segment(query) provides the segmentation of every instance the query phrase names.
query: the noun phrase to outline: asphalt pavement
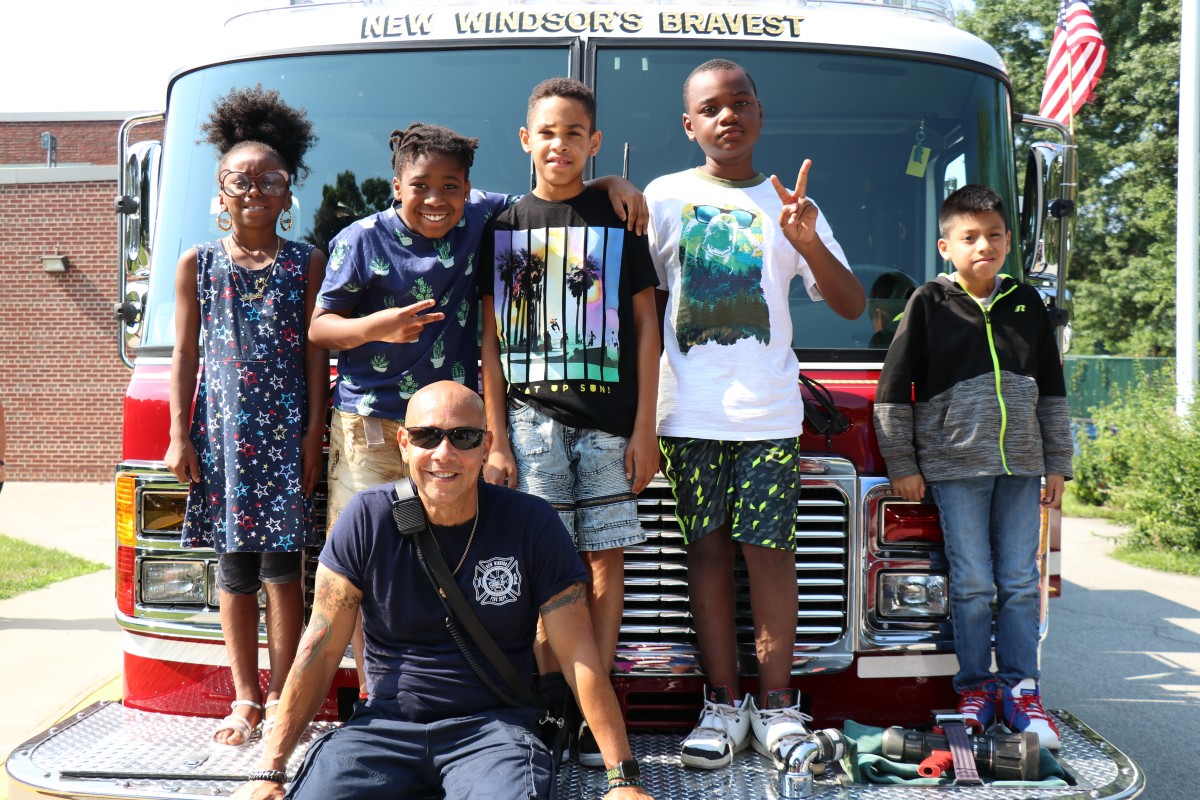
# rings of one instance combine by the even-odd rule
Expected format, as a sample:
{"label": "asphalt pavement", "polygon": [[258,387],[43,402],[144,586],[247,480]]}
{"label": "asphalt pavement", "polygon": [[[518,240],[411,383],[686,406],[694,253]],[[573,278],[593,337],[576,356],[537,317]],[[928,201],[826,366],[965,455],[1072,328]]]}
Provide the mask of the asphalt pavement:
{"label": "asphalt pavement", "polygon": [[[1063,532],[1065,596],[1051,606],[1051,633],[1043,652],[1043,685],[1048,705],[1072,710],[1145,767],[1150,779],[1146,798],[1173,800],[1179,794],[1159,792],[1194,769],[1200,733],[1200,578],[1164,574],[1125,565],[1106,556],[1121,529],[1096,519],[1064,519]],[[105,569],[0,602],[0,651],[7,656],[0,665],[0,761],[19,744],[93,698],[120,696],[121,637],[114,619],[113,485],[109,483],[6,483],[0,494],[0,533],[62,550],[109,566]],[[1165,715],[1182,721],[1170,726],[1181,750],[1159,759]],[[1081,680],[1103,672],[1109,676],[1103,680]],[[4,800],[6,786],[0,781],[0,800]]]}

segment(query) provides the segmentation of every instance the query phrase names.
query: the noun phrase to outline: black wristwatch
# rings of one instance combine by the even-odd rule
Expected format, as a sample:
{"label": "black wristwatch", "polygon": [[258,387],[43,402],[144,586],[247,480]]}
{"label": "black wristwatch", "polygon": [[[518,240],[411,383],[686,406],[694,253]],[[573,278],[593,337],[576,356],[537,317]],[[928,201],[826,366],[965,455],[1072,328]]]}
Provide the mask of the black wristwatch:
{"label": "black wristwatch", "polygon": [[619,762],[616,767],[607,770],[606,777],[608,781],[625,780],[637,780],[641,778],[640,765],[636,759],[630,759]]}
{"label": "black wristwatch", "polygon": [[247,781],[268,781],[283,784],[287,782],[287,775],[285,770],[257,770],[249,773],[247,777]]}

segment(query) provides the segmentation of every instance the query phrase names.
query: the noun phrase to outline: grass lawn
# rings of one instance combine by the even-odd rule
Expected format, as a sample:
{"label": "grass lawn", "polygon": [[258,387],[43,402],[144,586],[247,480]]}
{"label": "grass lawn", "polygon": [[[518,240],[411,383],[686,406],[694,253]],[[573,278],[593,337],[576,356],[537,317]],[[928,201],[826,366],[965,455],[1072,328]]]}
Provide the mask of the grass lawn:
{"label": "grass lawn", "polygon": [[[1117,546],[1111,553],[1112,557],[1125,563],[1136,566],[1159,571],[1195,576],[1200,576],[1200,554],[1181,551],[1161,550],[1145,547],[1135,547],[1119,542]],[[1130,524],[1131,520],[1129,512],[1104,506],[1091,506],[1079,502],[1071,491],[1066,491],[1063,502],[1063,515],[1078,518],[1105,519],[1117,524]]]}
{"label": "grass lawn", "polygon": [[1112,557],[1128,564],[1154,570],[1193,576],[1200,576],[1200,555],[1181,551],[1158,550],[1149,548],[1137,548],[1121,545],[1112,552]]}
{"label": "grass lawn", "polygon": [[44,547],[0,534],[0,591],[0,600],[7,599],[32,590],[38,589],[59,581],[105,569],[105,565],[83,559],[60,550]]}

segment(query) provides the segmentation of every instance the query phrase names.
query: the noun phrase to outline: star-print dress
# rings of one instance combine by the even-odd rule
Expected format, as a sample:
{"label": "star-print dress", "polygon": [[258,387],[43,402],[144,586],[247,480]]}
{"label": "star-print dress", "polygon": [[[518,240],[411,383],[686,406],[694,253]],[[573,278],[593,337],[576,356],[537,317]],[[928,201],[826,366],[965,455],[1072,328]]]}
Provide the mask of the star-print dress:
{"label": "star-print dress", "polygon": [[[304,547],[313,534],[311,505],[303,495],[301,483],[301,440],[307,413],[305,370],[306,326],[306,289],[312,245],[285,240],[270,275],[234,264],[219,240],[197,245],[197,283],[201,317],[204,362],[191,423],[191,440],[199,460],[202,479],[190,487],[182,536],[184,547],[213,547],[218,553],[295,551]],[[259,298],[256,280],[267,277]]]}

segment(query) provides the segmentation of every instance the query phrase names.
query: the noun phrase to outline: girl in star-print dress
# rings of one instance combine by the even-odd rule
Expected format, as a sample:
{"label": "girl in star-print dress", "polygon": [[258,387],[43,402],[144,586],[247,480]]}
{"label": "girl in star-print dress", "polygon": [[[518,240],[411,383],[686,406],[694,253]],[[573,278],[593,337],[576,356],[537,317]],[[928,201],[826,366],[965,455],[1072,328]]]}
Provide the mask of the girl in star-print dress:
{"label": "girl in star-print dress", "polygon": [[[278,92],[258,88],[234,91],[218,102],[203,129],[221,156],[217,172],[220,213],[216,225],[230,235],[189,248],[180,259],[176,274],[176,340],[171,373],[171,442],[164,461],[179,480],[190,484],[182,536],[183,547],[211,547],[217,551],[221,622],[230,666],[232,712],[219,723],[212,737],[215,745],[239,747],[249,744],[260,723],[266,732],[297,649],[302,626],[301,557],[312,535],[311,496],[321,474],[329,373],[328,351],[308,343],[307,330],[324,273],[325,255],[309,245],[284,239],[278,231],[291,229],[292,179],[307,171],[303,156],[315,139],[305,113],[279,101]],[[265,694],[258,671],[259,590],[266,587],[266,627],[270,672]],[[203,348],[203,372],[197,385],[200,340]]]}
{"label": "girl in star-print dress", "polygon": [[306,413],[304,358],[306,346],[306,289],[312,245],[279,239],[273,264],[254,272],[232,261],[225,241],[207,242],[196,247],[198,297],[204,334],[204,367],[192,417],[190,439],[199,458],[202,481],[191,484],[182,541],[184,547],[213,547],[218,553],[298,551],[308,543],[312,528],[310,498],[302,491],[301,442]]}

